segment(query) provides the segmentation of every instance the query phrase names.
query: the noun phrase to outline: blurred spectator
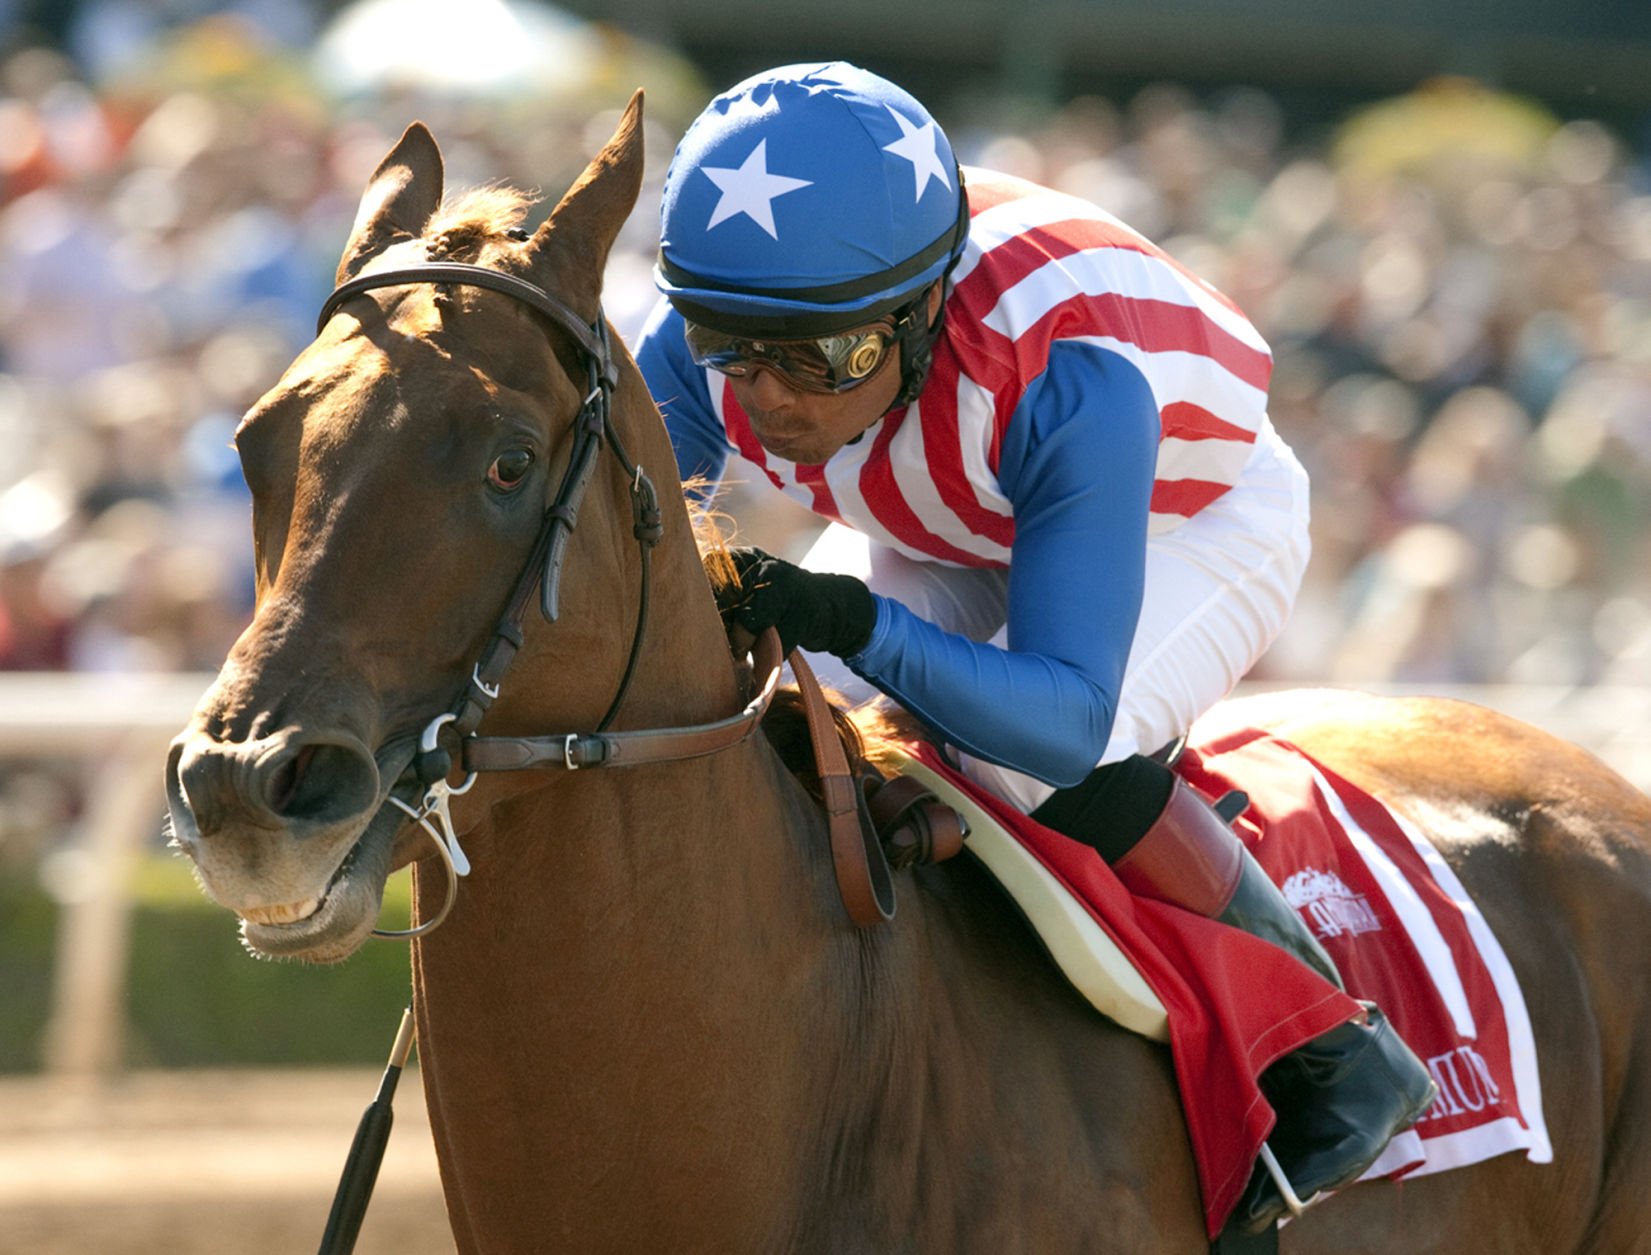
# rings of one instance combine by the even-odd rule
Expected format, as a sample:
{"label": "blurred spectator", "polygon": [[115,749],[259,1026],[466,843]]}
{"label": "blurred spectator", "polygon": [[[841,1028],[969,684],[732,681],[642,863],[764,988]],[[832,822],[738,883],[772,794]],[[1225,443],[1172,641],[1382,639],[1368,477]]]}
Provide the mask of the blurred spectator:
{"label": "blurred spectator", "polygon": [[70,618],[53,606],[43,587],[44,557],[41,553],[13,548],[10,552],[0,552],[0,671],[56,670],[67,668],[70,660]]}

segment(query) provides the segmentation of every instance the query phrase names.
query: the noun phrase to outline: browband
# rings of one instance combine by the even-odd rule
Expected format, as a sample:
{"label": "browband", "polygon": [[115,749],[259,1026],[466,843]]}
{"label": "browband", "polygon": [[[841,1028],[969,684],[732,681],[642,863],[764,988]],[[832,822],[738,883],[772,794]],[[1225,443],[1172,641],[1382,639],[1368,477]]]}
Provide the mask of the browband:
{"label": "browband", "polygon": [[392,286],[448,282],[490,289],[513,297],[543,314],[572,337],[584,353],[599,364],[601,377],[610,389],[617,385],[617,373],[611,354],[590,325],[586,323],[568,306],[534,284],[507,273],[468,263],[448,262],[430,262],[408,267],[363,274],[341,284],[329,296],[321,309],[317,324],[317,335],[344,302],[368,290]]}

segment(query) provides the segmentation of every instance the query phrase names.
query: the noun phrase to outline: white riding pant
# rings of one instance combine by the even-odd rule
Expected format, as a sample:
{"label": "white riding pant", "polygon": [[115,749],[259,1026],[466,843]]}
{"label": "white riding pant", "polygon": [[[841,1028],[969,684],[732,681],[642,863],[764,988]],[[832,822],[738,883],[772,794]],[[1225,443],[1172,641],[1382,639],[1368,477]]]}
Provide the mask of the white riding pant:
{"label": "white riding pant", "polygon": [[[1186,733],[1194,720],[1227,695],[1274,641],[1287,621],[1308,560],[1308,483],[1306,473],[1267,422],[1236,485],[1174,530],[1148,539],[1143,601],[1109,741],[1097,765],[1156,750]],[[1007,648],[1007,570],[954,567],[913,560],[835,522],[824,531],[802,562],[807,569],[851,574],[945,630]],[[1055,788],[1022,773],[958,753],[963,773],[1023,812],[1031,812],[1051,796]],[[821,680],[856,702],[873,698],[877,691],[833,655],[807,654]]]}

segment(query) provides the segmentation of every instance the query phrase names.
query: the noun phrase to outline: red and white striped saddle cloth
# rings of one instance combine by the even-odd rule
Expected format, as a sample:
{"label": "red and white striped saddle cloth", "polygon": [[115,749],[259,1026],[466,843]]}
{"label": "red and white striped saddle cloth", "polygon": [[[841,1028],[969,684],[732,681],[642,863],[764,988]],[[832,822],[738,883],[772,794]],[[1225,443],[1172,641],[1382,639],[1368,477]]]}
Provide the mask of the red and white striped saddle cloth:
{"label": "red and white striped saddle cloth", "polygon": [[[1289,744],[1255,728],[1224,728],[1192,741],[1175,769],[1211,800],[1238,788],[1252,801],[1236,830],[1333,957],[1352,995],[1378,1003],[1439,1084],[1439,1099],[1414,1128],[1396,1137],[1366,1177],[1435,1173],[1518,1150],[1537,1163],[1553,1158],[1543,1117],[1536,1053],[1526,1003],[1502,948],[1449,865],[1416,826]],[[1021,816],[954,773],[930,748],[920,747],[913,773],[967,794],[974,830],[967,844],[1003,883],[1079,991],[1126,1026],[1170,1042],[1212,1235],[1218,1232],[1247,1177],[1274,1118],[1254,1080],[1274,1059],[1349,1017],[1353,1004],[1295,960],[1268,944],[1180,909],[1130,896],[1093,851]],[[1114,945],[1134,969],[1119,973],[1116,952],[1097,956],[1119,979],[1111,990],[1073,938],[1085,926],[1098,953]],[[983,833],[982,822],[995,820],[1008,836]],[[1142,981],[1154,997],[1137,996]]]}
{"label": "red and white striped saddle cloth", "polygon": [[1454,871],[1426,836],[1408,819],[1285,742],[1250,728],[1202,743],[1186,755],[1177,770],[1207,796],[1242,787],[1252,804],[1236,825],[1249,848],[1328,951],[1354,994],[1378,1003],[1434,1076],[1440,1097],[1413,1129],[1396,1138],[1366,1178],[1432,1173],[1521,1149],[1536,1163],[1553,1158],[1543,1117],[1536,1051],[1526,1002],[1504,951]]}

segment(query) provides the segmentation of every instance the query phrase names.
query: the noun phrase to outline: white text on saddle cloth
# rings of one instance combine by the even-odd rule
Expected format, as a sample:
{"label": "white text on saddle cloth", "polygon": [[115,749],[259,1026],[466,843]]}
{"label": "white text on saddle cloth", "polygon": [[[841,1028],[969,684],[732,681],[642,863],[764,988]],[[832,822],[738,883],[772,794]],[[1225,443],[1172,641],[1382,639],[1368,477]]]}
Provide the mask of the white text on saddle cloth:
{"label": "white text on saddle cloth", "polygon": [[1501,1103],[1502,1093],[1485,1058],[1473,1046],[1464,1045],[1426,1059],[1426,1065],[1439,1089],[1439,1095],[1433,1106],[1421,1117],[1422,1121],[1479,1112]]}
{"label": "white text on saddle cloth", "polygon": [[1326,939],[1380,931],[1382,927],[1380,919],[1364,895],[1357,894],[1333,873],[1309,867],[1287,878],[1281,888],[1286,900],[1304,915],[1318,937]]}

